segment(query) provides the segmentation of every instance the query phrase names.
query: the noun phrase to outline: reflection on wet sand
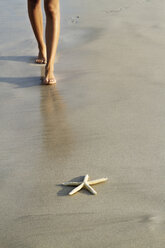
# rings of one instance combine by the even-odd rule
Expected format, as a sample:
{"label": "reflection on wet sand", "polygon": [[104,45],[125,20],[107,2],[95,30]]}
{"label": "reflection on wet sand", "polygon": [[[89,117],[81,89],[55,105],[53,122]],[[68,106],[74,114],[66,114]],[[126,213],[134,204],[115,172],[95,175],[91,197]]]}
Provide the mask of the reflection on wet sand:
{"label": "reflection on wet sand", "polygon": [[61,157],[67,157],[69,154],[71,150],[71,144],[72,142],[71,133],[67,122],[65,105],[56,87],[56,86],[51,85],[53,86],[47,87],[48,86],[41,87],[41,100],[40,107],[41,113],[43,120],[43,135],[42,133],[43,140],[43,149],[46,154],[45,155],[45,156],[53,159]]}

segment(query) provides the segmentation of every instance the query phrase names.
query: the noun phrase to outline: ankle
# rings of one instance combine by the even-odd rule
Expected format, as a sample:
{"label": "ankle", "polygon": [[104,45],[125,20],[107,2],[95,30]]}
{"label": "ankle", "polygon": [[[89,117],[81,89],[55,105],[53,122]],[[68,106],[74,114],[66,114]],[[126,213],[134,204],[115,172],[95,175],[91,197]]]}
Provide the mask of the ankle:
{"label": "ankle", "polygon": [[44,42],[42,44],[38,44],[38,47],[39,51],[42,51],[46,49],[46,46]]}
{"label": "ankle", "polygon": [[47,64],[45,68],[46,71],[49,72],[53,72],[54,70],[54,65],[51,65]]}

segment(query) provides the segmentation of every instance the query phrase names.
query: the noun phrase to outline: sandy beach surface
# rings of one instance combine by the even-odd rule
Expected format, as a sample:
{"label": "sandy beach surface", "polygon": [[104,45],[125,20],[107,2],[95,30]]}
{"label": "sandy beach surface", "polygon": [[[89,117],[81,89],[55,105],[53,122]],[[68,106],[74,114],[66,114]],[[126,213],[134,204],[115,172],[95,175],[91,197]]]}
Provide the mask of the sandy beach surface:
{"label": "sandy beach surface", "polygon": [[[18,0],[0,1],[0,156],[0,248],[160,248],[165,248],[165,69],[165,4],[163,0],[82,0],[61,0],[61,33],[55,67],[57,86],[40,86],[40,78],[45,67],[33,64],[37,52],[37,48],[27,15],[26,1]],[[99,193],[95,197],[84,190],[71,197],[67,195],[72,188],[59,185],[70,180],[79,180],[87,173],[91,179],[105,177],[109,178],[108,182],[93,187]]]}

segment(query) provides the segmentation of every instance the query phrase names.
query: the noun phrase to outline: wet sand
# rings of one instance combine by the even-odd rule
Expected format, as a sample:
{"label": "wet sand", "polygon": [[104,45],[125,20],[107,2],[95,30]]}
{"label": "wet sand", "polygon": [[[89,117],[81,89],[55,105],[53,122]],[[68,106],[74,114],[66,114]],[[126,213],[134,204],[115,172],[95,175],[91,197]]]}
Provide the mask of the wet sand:
{"label": "wet sand", "polygon": [[[8,0],[0,3],[1,36],[0,41],[0,144],[0,248],[7,248],[84,248],[88,247],[117,248],[165,248],[165,242],[165,137],[165,26],[164,3],[160,0],[116,1],[106,0],[99,1],[93,0],[65,0],[61,1],[61,33],[55,69],[57,81],[57,86],[40,86],[40,77],[43,72],[43,66],[33,65],[34,57],[37,53],[37,47],[28,21],[25,2],[21,0],[12,1]],[[106,176],[110,179],[107,183],[94,186],[99,195],[93,196],[83,190],[72,197],[66,196],[72,188],[59,186],[61,183],[75,178],[78,180],[87,173],[94,179]]]}

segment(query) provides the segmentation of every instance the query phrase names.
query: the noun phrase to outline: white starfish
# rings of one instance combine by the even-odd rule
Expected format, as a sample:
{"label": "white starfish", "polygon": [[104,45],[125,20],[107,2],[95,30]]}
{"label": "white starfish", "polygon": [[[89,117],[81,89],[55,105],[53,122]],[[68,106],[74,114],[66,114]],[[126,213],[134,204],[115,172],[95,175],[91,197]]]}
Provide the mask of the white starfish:
{"label": "white starfish", "polygon": [[85,179],[81,182],[67,182],[62,184],[62,185],[69,186],[78,186],[70,192],[69,195],[72,195],[76,193],[84,187],[88,190],[93,194],[95,195],[98,193],[89,185],[92,185],[104,182],[108,180],[108,178],[103,178],[90,181],[88,181],[89,177],[87,174],[84,178]]}

